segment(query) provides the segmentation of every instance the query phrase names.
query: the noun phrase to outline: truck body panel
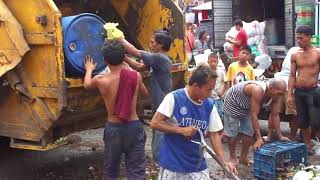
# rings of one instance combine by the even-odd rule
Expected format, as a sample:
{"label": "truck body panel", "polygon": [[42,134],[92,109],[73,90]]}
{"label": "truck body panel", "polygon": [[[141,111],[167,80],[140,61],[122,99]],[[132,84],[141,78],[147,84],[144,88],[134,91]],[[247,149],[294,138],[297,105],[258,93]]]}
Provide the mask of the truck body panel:
{"label": "truck body panel", "polygon": [[[90,12],[99,16],[107,22],[119,22],[119,29],[123,30],[127,39],[137,47],[143,49],[148,49],[149,39],[154,31],[163,28],[169,29],[173,38],[173,43],[168,54],[174,62],[173,76],[175,88],[184,86],[184,72],[187,66],[184,49],[184,23],[183,14],[174,2],[170,0],[102,0],[81,1],[47,0],[2,0],[0,4],[1,11],[0,26],[0,63],[4,57],[10,61],[9,65],[0,64],[0,81],[2,85],[0,89],[0,115],[0,136],[11,137],[11,146],[29,149],[39,149],[51,143],[56,139],[76,131],[104,126],[106,114],[104,104],[97,91],[84,91],[82,78],[74,78],[66,77],[65,72],[61,18],[86,12]],[[143,99],[138,102],[138,107],[145,108],[144,103],[150,104],[150,100]],[[145,81],[148,82],[148,73],[144,73]],[[27,146],[32,143],[38,146]],[[14,53],[7,53],[8,49]],[[13,22],[9,27],[8,22]]]}

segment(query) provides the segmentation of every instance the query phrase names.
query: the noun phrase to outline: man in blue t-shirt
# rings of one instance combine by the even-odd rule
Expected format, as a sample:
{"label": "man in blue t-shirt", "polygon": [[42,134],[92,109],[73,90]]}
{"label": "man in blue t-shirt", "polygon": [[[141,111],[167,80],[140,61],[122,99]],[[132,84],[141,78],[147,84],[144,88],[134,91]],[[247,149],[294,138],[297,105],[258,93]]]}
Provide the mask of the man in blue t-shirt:
{"label": "man in blue t-shirt", "polygon": [[[217,76],[218,75],[207,66],[201,65],[194,70],[192,74],[187,87],[183,89],[180,89],[168,94],[160,105],[151,122],[151,127],[165,133],[160,148],[159,161],[160,167],[159,180],[172,179],[178,180],[191,179],[210,180],[207,164],[198,144],[193,143],[190,140],[200,141],[200,135],[197,133],[199,128],[204,134],[208,133],[214,150],[220,160],[224,163],[223,149],[219,132],[223,129],[223,125],[215,107],[213,100],[209,98],[213,89],[214,89]],[[236,168],[230,163],[225,163],[233,173],[237,173]]]}
{"label": "man in blue t-shirt", "polygon": [[[150,39],[150,43],[149,45],[152,53],[141,50],[136,49],[134,46],[124,39],[121,40],[128,54],[138,58],[142,58],[142,64],[129,58],[125,58],[125,62],[129,64],[132,68],[139,71],[150,70],[151,74],[150,83],[150,88],[152,103],[152,112],[154,113],[162,101],[166,94],[172,91],[172,75],[171,70],[172,66],[172,62],[170,58],[166,53],[169,51],[171,44],[171,39],[167,31],[162,30],[160,31],[156,31]],[[152,151],[154,160],[158,162],[159,147],[163,134],[161,132],[154,130],[152,140]]]}

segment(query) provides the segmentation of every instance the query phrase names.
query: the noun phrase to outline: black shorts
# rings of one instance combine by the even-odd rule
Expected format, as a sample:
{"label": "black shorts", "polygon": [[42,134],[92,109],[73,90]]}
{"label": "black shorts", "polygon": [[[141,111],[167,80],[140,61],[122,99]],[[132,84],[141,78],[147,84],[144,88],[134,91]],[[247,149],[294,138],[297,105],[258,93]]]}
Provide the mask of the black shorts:
{"label": "black shorts", "polygon": [[299,123],[299,128],[305,129],[306,128],[310,127],[310,126],[314,128],[320,128],[320,90],[319,86],[314,88],[308,89],[304,89],[296,88],[294,94],[297,111],[297,115]]}

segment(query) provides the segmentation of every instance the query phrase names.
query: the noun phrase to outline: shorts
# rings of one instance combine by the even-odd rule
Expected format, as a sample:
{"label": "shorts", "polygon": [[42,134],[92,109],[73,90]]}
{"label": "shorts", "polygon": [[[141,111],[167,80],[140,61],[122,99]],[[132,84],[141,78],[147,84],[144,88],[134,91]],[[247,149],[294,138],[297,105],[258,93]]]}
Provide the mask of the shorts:
{"label": "shorts", "polygon": [[104,141],[105,145],[104,154],[104,173],[105,179],[112,180],[119,179],[120,175],[120,169],[121,155],[124,154],[125,163],[125,167],[127,172],[127,180],[144,180],[145,178],[146,159],[145,150],[145,139],[144,130],[141,122],[138,120],[136,121],[130,121],[126,123],[108,123],[105,128],[104,133]]}
{"label": "shorts", "polygon": [[219,115],[219,116],[222,120],[224,116],[222,115],[224,114],[223,107],[223,100],[221,99],[216,99],[215,101],[214,99],[215,105],[215,106]]}
{"label": "shorts", "polygon": [[294,94],[297,110],[297,116],[299,124],[299,128],[305,129],[311,126],[311,127],[316,129],[320,128],[320,89],[317,87],[310,89],[304,89],[296,88]]}
{"label": "shorts", "polygon": [[235,118],[230,116],[225,113],[224,116],[224,131],[227,137],[235,137],[240,133],[244,134],[251,137],[254,135],[254,131],[252,125],[251,117],[249,116],[250,117]]}
{"label": "shorts", "polygon": [[202,170],[204,171],[189,173],[181,173],[175,172],[165,169],[162,167],[160,167],[159,175],[158,180],[193,180],[210,180],[209,172],[208,169]]}

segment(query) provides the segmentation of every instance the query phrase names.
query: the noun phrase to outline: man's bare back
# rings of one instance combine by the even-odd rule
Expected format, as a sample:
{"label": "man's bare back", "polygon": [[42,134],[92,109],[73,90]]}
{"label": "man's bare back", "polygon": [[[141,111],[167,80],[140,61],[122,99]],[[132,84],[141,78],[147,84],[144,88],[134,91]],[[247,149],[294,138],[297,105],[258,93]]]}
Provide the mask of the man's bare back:
{"label": "man's bare back", "polygon": [[[115,111],[114,107],[115,107],[118,90],[120,78],[120,73],[123,68],[123,66],[118,66],[120,67],[114,67],[109,69],[112,71],[104,75],[99,75],[94,77],[93,79],[96,83],[96,87],[97,87],[100,93],[103,98],[108,114],[107,121],[110,122],[117,122],[115,123],[122,122],[120,118],[115,115]],[[138,72],[138,80],[136,89],[134,95],[133,100],[132,98],[131,112],[129,120],[138,120],[138,117],[136,111],[137,98],[139,89],[140,85],[141,87],[142,80],[141,76]]]}
{"label": "man's bare back", "polygon": [[[110,71],[106,74],[102,75],[97,75],[91,78],[91,74],[96,65],[91,57],[87,56],[85,60],[86,71],[86,75],[84,81],[84,87],[87,89],[93,89],[97,88],[99,91],[103,99],[108,113],[107,120],[109,122],[113,122],[118,123],[123,122],[119,117],[115,115],[115,108],[118,91],[120,79],[120,74],[122,69],[131,69],[126,63],[122,63],[117,65],[108,65]],[[136,111],[137,98],[139,91],[144,96],[149,96],[148,91],[143,83],[141,75],[137,72],[137,83],[135,91],[132,100],[131,108],[131,112],[127,120],[128,121],[138,120],[138,117]]]}
{"label": "man's bare back", "polygon": [[316,87],[317,85],[318,79],[318,75],[320,71],[320,50],[314,47],[313,48],[305,50],[301,48],[299,51],[292,55],[291,61],[296,64],[296,70],[298,73],[295,83],[295,88],[303,88],[301,89]]}
{"label": "man's bare back", "polygon": [[139,90],[144,95],[149,95],[142,81],[141,75],[135,71],[132,71],[128,65],[124,63],[125,51],[124,47],[118,40],[105,40],[102,50],[105,63],[108,67],[110,71],[103,75],[97,75],[93,77],[92,72],[96,69],[97,65],[89,54],[84,59],[84,64],[86,72],[84,79],[84,89],[98,89],[104,101],[108,113],[106,126],[104,133],[104,142],[105,146],[104,157],[104,179],[119,179],[120,173],[121,154],[125,154],[126,158],[125,164],[127,172],[127,178],[138,179],[145,179],[145,173],[146,161],[144,148],[145,144],[145,136],[142,124],[138,119],[136,111],[136,107],[138,92]]}

